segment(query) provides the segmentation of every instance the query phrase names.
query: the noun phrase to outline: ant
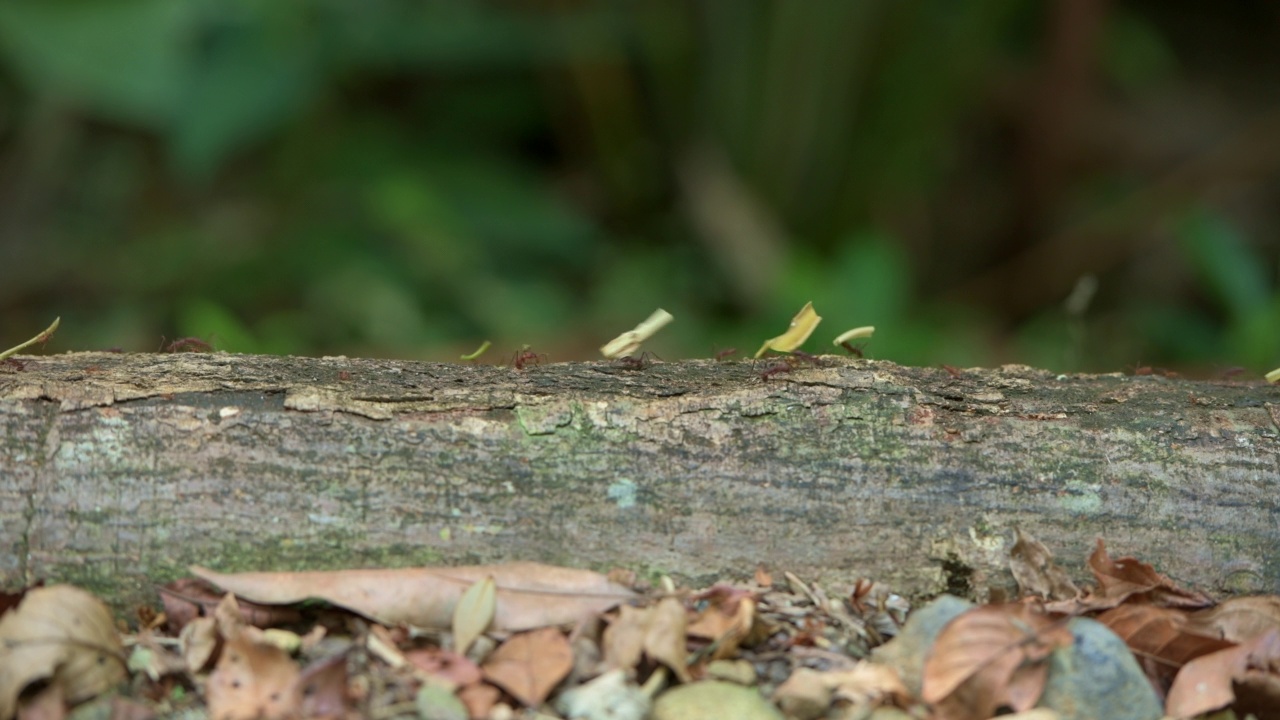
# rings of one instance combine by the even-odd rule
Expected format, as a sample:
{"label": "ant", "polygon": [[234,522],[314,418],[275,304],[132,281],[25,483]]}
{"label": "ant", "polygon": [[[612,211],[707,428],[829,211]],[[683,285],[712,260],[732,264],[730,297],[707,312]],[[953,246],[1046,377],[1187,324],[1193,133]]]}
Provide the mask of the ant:
{"label": "ant", "polygon": [[804,363],[810,364],[816,367],[824,365],[824,363],[820,357],[800,350],[793,350],[788,355],[786,362],[794,367]]}
{"label": "ant", "polygon": [[339,372],[338,377],[339,380],[345,382],[351,380],[351,374],[348,370],[343,370]]}
{"label": "ant", "polygon": [[10,372],[18,372],[24,370],[26,366],[27,362],[13,357],[0,360],[0,367],[4,367]]}
{"label": "ant", "polygon": [[210,352],[214,349],[211,344],[200,338],[196,337],[186,337],[175,340],[164,347],[164,351],[169,353],[188,352],[194,352],[199,353]]}
{"label": "ant", "polygon": [[840,344],[848,353],[859,358],[864,358],[864,344],[854,345],[848,341],[842,341]]}
{"label": "ant", "polygon": [[638,356],[633,356],[629,355],[617,358],[614,364],[626,370],[641,370],[653,363],[654,358],[660,360],[657,356],[647,351]]}
{"label": "ant", "polygon": [[720,350],[714,354],[714,358],[717,362],[724,361],[738,352],[736,348],[731,347]]}
{"label": "ant", "polygon": [[958,368],[951,365],[943,364],[941,367],[953,378],[959,378],[963,372]]}
{"label": "ant", "polygon": [[546,360],[546,355],[533,352],[529,346],[525,345],[513,355],[512,364],[515,370],[523,370],[528,365],[539,365]]}
{"label": "ant", "polygon": [[793,370],[792,365],[784,361],[775,363],[767,367],[762,372],[758,373],[762,381],[767,381],[770,377],[774,377],[781,374],[789,373]]}

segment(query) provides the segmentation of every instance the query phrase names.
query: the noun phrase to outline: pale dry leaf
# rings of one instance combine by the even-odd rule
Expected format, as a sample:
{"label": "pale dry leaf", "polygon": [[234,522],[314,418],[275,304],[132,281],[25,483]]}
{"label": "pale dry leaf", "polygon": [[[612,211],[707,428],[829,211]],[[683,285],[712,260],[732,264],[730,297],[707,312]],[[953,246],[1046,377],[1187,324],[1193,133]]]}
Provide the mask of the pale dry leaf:
{"label": "pale dry leaf", "polygon": [[1268,669],[1280,663],[1280,630],[1272,629],[1248,642],[1199,657],[1187,663],[1178,673],[1166,697],[1166,713],[1176,717],[1193,717],[1226,707],[1236,701],[1236,689],[1250,674],[1277,675]]}
{"label": "pale dry leaf", "polygon": [[246,627],[228,637],[215,669],[209,678],[206,693],[210,720],[286,720],[297,715],[302,704],[297,682],[300,672],[296,663],[279,647],[255,640]]}
{"label": "pale dry leaf", "polygon": [[312,598],[321,599],[387,625],[406,624],[421,627],[450,628],[454,607],[467,587],[492,575],[496,586],[497,603],[491,631],[514,631],[572,623],[635,597],[635,593],[596,572],[523,562],[494,565],[457,567],[354,570],[324,572],[223,574],[193,566],[192,573],[237,595],[260,603],[289,604]]}
{"label": "pale dry leaf", "polygon": [[454,609],[452,626],[454,639],[454,650],[461,655],[465,655],[473,642],[491,626],[496,609],[496,588],[494,580],[491,576],[471,585],[463,593]]}
{"label": "pale dry leaf", "polygon": [[625,605],[620,607],[618,615],[603,632],[601,643],[604,667],[628,670],[634,670],[641,661],[644,650],[644,642],[650,615],[649,608],[638,608]]}
{"label": "pale dry leaf", "polygon": [[14,713],[19,694],[32,682],[43,680],[59,685],[63,697],[72,704],[97,696],[125,677],[125,660],[121,643],[110,612],[105,605],[90,593],[67,584],[29,589],[18,606],[0,617],[0,650],[4,653],[0,666],[0,718],[10,717]]}
{"label": "pale dry leaf", "polygon": [[632,355],[640,349],[642,343],[674,319],[672,315],[663,309],[659,308],[634,329],[623,333],[602,347],[601,352],[606,359],[613,359]]}
{"label": "pale dry leaf", "polygon": [[788,717],[798,720],[815,720],[826,713],[833,700],[833,688],[821,671],[799,666],[773,692],[772,700]]}
{"label": "pale dry leaf", "polygon": [[852,669],[825,673],[825,680],[832,688],[836,698],[861,706],[875,706],[886,704],[906,705],[910,698],[910,694],[896,669],[890,666],[863,660],[858,662]]}
{"label": "pale dry leaf", "polygon": [[803,345],[820,322],[822,318],[816,314],[811,302],[808,302],[793,318],[786,332],[765,342],[753,357],[759,358],[768,350],[785,353],[791,352]]}
{"label": "pale dry leaf", "polygon": [[1240,643],[1251,640],[1272,629],[1280,629],[1280,596],[1248,596],[1227,599],[1217,606],[1189,614],[1189,624],[1202,634],[1217,636],[1229,641]]}
{"label": "pale dry leaf", "polygon": [[687,664],[686,621],[687,616],[683,603],[675,598],[669,597],[662,600],[652,608],[644,643],[645,653],[654,660],[661,663],[673,671],[682,682],[690,682],[690,676]]}
{"label": "pale dry leaf", "polygon": [[179,636],[180,651],[189,673],[194,674],[201,672],[206,668],[217,649],[220,637],[216,630],[216,620],[211,617],[200,617],[189,622],[183,627]]}
{"label": "pale dry leaf", "polygon": [[555,628],[543,628],[513,635],[493,652],[481,667],[487,681],[502,688],[526,706],[536,707],[542,704],[555,686],[563,680],[572,668],[573,660],[571,647],[563,633]]}

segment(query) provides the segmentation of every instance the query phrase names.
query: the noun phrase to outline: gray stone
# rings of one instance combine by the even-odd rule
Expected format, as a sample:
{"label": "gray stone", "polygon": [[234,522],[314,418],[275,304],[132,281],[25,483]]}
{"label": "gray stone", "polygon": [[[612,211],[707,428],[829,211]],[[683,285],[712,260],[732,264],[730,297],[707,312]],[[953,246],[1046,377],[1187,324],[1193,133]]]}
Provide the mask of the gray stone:
{"label": "gray stone", "polygon": [[1051,656],[1048,682],[1038,706],[1056,710],[1063,720],[1085,720],[1099,718],[1114,720],[1156,720],[1163,716],[1162,706],[1155,692],[1125,643],[1105,626],[1093,620],[1077,618],[1070,621],[1068,626],[1076,640],[1071,647],[1057,649]]}

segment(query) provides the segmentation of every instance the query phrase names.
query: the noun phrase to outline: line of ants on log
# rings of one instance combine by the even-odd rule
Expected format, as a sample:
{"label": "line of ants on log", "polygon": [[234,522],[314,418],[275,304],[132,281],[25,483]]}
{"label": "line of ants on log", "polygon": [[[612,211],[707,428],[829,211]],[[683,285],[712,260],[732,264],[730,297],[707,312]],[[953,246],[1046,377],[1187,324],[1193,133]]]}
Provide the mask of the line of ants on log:
{"label": "line of ants on log", "polygon": [[[758,373],[762,381],[789,373],[797,367],[807,364],[817,367],[823,364],[821,357],[795,349],[784,358],[767,366]],[[163,336],[161,340],[161,351],[167,353],[205,353],[214,351],[213,343],[197,336],[178,338],[166,344]],[[516,370],[523,370],[531,366],[540,365],[549,358],[545,353],[538,353],[526,346],[514,353],[508,363]],[[618,367],[629,370],[641,370],[651,365],[654,359],[662,360],[650,352],[644,352],[637,356],[626,355],[613,361]],[[1180,374],[1169,369],[1135,364],[1129,368],[1131,376],[1159,375],[1168,378],[1177,378]],[[0,368],[10,372],[17,372],[25,369],[27,362],[16,358],[6,358],[0,361]],[[1244,367],[1233,366],[1222,370],[1217,374],[1221,379],[1232,380],[1244,372]],[[851,355],[858,358],[865,357],[862,344],[855,345],[846,341],[839,344]],[[716,351],[712,357],[719,362],[726,361],[738,352],[736,348],[729,347]],[[961,377],[962,371],[954,366],[943,364],[941,368],[954,378]],[[111,347],[106,352],[119,353],[123,352],[121,348]],[[350,374],[343,370],[344,381]]]}

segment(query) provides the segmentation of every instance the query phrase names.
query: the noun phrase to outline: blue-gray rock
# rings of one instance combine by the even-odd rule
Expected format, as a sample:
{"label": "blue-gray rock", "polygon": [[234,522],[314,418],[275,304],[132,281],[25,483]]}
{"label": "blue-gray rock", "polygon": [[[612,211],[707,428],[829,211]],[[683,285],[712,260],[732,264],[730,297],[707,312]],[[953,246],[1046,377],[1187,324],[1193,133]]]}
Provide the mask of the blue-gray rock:
{"label": "blue-gray rock", "polygon": [[1093,620],[1078,617],[1067,624],[1076,640],[1071,647],[1059,648],[1051,655],[1048,682],[1038,706],[1056,710],[1063,720],[1085,720],[1099,718],[1114,720],[1156,720],[1164,715],[1159,699],[1125,643],[1105,626]]}
{"label": "blue-gray rock", "polygon": [[921,691],[923,667],[926,656],[943,628],[954,618],[974,607],[972,603],[950,595],[942,595],[926,606],[911,612],[901,631],[892,641],[873,650],[872,657],[874,662],[895,668],[906,687],[913,696],[919,697]]}

